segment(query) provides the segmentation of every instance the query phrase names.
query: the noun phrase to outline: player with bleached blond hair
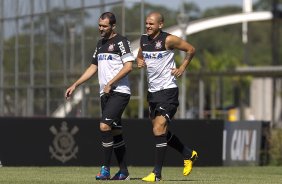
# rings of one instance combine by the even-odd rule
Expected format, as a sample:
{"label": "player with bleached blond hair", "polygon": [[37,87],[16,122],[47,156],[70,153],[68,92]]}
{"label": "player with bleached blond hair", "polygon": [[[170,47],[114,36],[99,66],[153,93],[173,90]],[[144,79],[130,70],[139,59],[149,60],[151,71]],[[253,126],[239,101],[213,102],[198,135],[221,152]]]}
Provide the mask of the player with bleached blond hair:
{"label": "player with bleached blond hair", "polygon": [[[148,90],[147,98],[149,105],[149,113],[153,128],[153,132],[155,139],[155,163],[153,171],[147,176],[142,179],[144,181],[151,182],[160,181],[162,177],[161,174],[166,151],[168,146],[173,148],[183,155],[184,163],[183,175],[186,176],[191,172],[193,163],[198,156],[196,151],[188,148],[168,129],[170,123],[177,110],[179,104],[178,97],[178,92],[177,79],[182,75],[194,56],[195,50],[193,46],[184,40],[178,37],[162,31],[164,20],[163,16],[158,12],[151,12],[146,19],[146,34],[142,35],[140,41],[140,46],[137,58],[137,66],[140,68],[145,67],[147,72]],[[176,68],[176,64],[174,60],[174,49],[177,49],[186,52],[186,56],[180,66]]]}

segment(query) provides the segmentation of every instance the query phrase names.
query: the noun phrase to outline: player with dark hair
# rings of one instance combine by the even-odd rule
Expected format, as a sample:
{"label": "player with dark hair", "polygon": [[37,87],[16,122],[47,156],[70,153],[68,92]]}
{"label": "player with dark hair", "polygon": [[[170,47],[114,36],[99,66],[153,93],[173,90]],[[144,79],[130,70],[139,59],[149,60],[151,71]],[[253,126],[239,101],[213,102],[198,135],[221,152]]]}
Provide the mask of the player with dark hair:
{"label": "player with dark hair", "polygon": [[[116,22],[115,15],[110,12],[104,12],[99,19],[99,31],[102,38],[98,42],[94,52],[92,62],[90,65],[77,81],[72,84],[66,91],[65,96],[68,99],[77,87],[92,77],[98,70],[98,77],[100,88],[100,95],[102,114],[100,124],[100,128],[104,158],[103,165],[100,171],[96,176],[96,180],[129,180],[129,174],[125,158],[126,148],[122,133],[121,116],[130,99],[131,92],[129,84],[128,75],[132,69],[132,63],[135,59],[132,53],[129,42],[126,38],[115,32]],[[114,150],[120,169],[111,179],[110,177],[110,171],[111,157]]]}
{"label": "player with dark hair", "polygon": [[[139,68],[146,67],[147,71],[148,91],[147,98],[149,105],[149,113],[153,128],[153,132],[155,139],[155,163],[153,171],[147,176],[141,179],[144,181],[150,182],[161,181],[161,173],[166,151],[168,146],[173,148],[183,155],[184,163],[183,175],[186,176],[191,172],[193,163],[197,157],[197,152],[186,147],[178,138],[178,137],[168,130],[168,126],[176,112],[179,104],[178,96],[177,78],[183,75],[186,68],[194,56],[195,50],[193,46],[184,40],[178,37],[162,31],[164,20],[163,16],[157,12],[151,12],[146,19],[146,34],[142,35],[140,41],[140,46],[137,58],[137,65]],[[181,65],[177,68],[174,59],[174,49],[177,49],[186,52],[186,56]]]}

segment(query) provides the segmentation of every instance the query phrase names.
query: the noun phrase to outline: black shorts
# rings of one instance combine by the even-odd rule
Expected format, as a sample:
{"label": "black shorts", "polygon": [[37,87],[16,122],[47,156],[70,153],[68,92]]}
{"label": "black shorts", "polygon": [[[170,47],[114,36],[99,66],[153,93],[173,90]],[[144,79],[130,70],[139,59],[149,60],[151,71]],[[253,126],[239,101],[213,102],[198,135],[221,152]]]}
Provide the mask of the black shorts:
{"label": "black shorts", "polygon": [[178,88],[169,88],[171,89],[166,89],[156,92],[148,92],[147,99],[147,100],[149,104],[149,114],[151,119],[153,119],[156,117],[157,113],[159,113],[163,116],[169,121],[172,119],[176,112],[179,104],[178,97],[179,93]]}
{"label": "black shorts", "polygon": [[130,98],[130,94],[123,93],[117,92],[110,92],[112,93],[102,95],[101,97],[101,101],[102,117],[101,122],[108,124],[109,126],[117,128],[121,128],[121,117],[123,113],[125,108],[129,102]]}

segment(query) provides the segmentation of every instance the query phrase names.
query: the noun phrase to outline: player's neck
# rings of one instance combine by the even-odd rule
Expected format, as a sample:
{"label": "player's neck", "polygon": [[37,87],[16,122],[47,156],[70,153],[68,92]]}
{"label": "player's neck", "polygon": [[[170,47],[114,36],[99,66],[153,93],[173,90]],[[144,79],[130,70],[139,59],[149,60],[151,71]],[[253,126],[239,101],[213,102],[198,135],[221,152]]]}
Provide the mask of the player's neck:
{"label": "player's neck", "polygon": [[104,38],[108,40],[109,40],[117,35],[115,32],[112,32],[112,34],[110,34],[108,38]]}
{"label": "player's neck", "polygon": [[153,40],[159,36],[161,32],[161,31],[156,32],[158,33],[148,36]]}

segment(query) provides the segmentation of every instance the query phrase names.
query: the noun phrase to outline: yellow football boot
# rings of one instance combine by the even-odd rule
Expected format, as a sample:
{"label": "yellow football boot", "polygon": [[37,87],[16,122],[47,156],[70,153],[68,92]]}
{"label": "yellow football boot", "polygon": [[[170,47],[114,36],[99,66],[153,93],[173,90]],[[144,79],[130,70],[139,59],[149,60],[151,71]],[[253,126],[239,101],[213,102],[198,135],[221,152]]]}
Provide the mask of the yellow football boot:
{"label": "yellow football boot", "polygon": [[155,173],[151,172],[153,173],[151,173],[147,176],[143,178],[142,177],[142,181],[150,182],[161,181],[161,178],[157,177]]}
{"label": "yellow football boot", "polygon": [[193,150],[192,153],[192,155],[190,159],[184,160],[184,164],[183,175],[185,176],[189,175],[192,170],[193,164],[198,157],[198,156],[197,152]]}

